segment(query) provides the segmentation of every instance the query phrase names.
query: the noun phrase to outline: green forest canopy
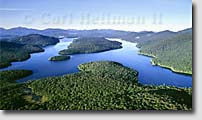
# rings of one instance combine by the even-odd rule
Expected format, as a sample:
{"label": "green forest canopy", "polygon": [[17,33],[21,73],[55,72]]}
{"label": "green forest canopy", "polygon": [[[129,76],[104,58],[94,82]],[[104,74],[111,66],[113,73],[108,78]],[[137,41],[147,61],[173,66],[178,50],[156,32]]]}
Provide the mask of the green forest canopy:
{"label": "green forest canopy", "polygon": [[[16,76],[16,79],[12,78],[13,81],[19,78],[17,72],[24,72],[22,71],[6,71],[0,72],[1,82],[8,81],[8,85],[1,87],[1,103],[0,108],[9,110],[18,109],[54,110],[192,110],[192,88],[180,88],[164,86],[143,86],[139,84],[137,78],[138,72],[126,67],[125,67],[118,63],[109,61],[101,61],[99,62],[93,62],[79,65],[80,72],[73,74],[66,75],[57,77],[50,77],[33,81],[28,82],[23,84],[15,84],[9,80],[11,78],[7,75],[11,73]],[[2,77],[5,79],[2,81]]]}
{"label": "green forest canopy", "polygon": [[23,36],[10,39],[0,40],[0,68],[9,66],[10,64],[11,66],[11,62],[17,61],[21,61],[25,60],[29,58],[31,53],[39,52],[43,52],[44,50],[42,47],[49,45],[52,45],[57,43],[60,41],[56,38],[51,37],[35,34],[31,34],[29,35]]}
{"label": "green forest canopy", "polygon": [[151,56],[155,56],[154,57],[152,60],[152,61],[154,64],[170,68],[174,71],[183,73],[192,74],[192,31],[186,32],[182,31],[184,32],[178,33],[173,37],[165,39],[163,38],[159,40],[152,41],[148,41],[143,43],[141,43],[140,53],[143,54]]}
{"label": "green forest canopy", "polygon": [[70,56],[67,56],[62,55],[58,56],[54,56],[49,58],[50,61],[61,61],[70,59]]}
{"label": "green forest canopy", "polygon": [[89,37],[85,38],[80,38],[73,40],[73,41],[68,47],[68,49],[62,50],[58,53],[64,55],[75,54],[88,53],[101,52],[114,49],[122,48],[121,43],[116,41],[110,41],[102,37]]}
{"label": "green forest canopy", "polygon": [[6,67],[12,64],[11,63],[11,62],[16,61],[21,61],[25,60],[29,58],[31,53],[38,52],[40,52],[45,51],[43,49],[37,46],[21,44],[11,42],[1,41],[0,42],[0,68],[2,67]]}

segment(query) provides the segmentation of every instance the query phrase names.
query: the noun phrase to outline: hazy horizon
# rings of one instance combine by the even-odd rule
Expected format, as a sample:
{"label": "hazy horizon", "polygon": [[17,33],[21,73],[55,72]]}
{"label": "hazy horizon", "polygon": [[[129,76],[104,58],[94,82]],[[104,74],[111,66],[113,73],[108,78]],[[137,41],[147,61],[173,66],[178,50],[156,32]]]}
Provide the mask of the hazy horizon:
{"label": "hazy horizon", "polygon": [[58,1],[54,0],[45,0],[47,1],[33,0],[28,1],[26,0],[0,0],[0,27],[8,29],[21,26],[22,27],[37,29],[41,30],[49,28],[58,29],[75,29],[80,30],[103,29],[109,29],[129,31],[152,31],[157,32],[167,30],[174,31],[174,32],[189,28],[192,28],[192,1],[190,0],[138,0],[86,0],[67,0],[69,1],[62,0]]}
{"label": "hazy horizon", "polygon": [[[120,31],[135,32],[145,32],[143,31],[152,32],[158,32],[167,31],[165,28],[165,30],[157,31],[148,30],[138,31],[134,31],[136,30],[132,31],[128,30],[114,29],[95,29],[97,28],[93,29],[70,29],[56,28],[47,28],[41,29],[26,27],[20,26],[8,28],[5,28],[0,26],[0,28],[6,29],[7,30],[15,28],[24,28],[28,29],[41,30],[54,29],[69,30],[113,30]],[[175,31],[169,30],[168,31],[177,32],[182,31],[188,29],[192,29],[192,26],[191,28],[187,28]]]}

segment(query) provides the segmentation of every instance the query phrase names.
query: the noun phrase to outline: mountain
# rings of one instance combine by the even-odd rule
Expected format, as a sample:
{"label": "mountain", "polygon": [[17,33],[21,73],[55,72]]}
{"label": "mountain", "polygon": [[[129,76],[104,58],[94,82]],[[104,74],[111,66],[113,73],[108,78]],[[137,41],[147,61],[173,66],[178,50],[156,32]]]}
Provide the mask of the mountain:
{"label": "mountain", "polygon": [[185,29],[183,30],[177,32],[181,34],[186,33],[192,33],[192,28],[187,28],[189,29]]}
{"label": "mountain", "polygon": [[59,39],[53,37],[43,36],[45,35],[34,34],[30,34],[28,35],[19,37],[12,39],[8,40],[11,42],[14,42],[22,44],[37,45],[42,47],[50,45],[53,45],[59,42]]}
{"label": "mountain", "polygon": [[144,31],[140,32],[129,32],[125,35],[121,36],[121,38],[127,41],[134,42],[139,42],[147,40],[149,40],[152,35],[155,34],[154,32],[150,31]]}
{"label": "mountain", "polygon": [[126,35],[128,33],[127,31],[123,31],[107,29],[97,30],[99,29],[89,30],[74,30],[68,29],[70,30],[58,29],[52,29],[50,28],[42,30],[33,29],[21,27],[17,27],[15,28],[7,29],[1,28],[0,31],[0,37],[1,39],[6,38],[13,38],[13,36],[22,36],[32,34],[39,34],[47,36],[60,37],[58,36],[71,37],[114,37]]}
{"label": "mountain", "polygon": [[2,29],[1,27],[1,36],[9,35],[12,36],[21,36],[31,34],[38,33],[39,31],[39,30],[27,28],[21,27],[15,27],[17,28],[6,29]]}
{"label": "mountain", "polygon": [[170,35],[164,37],[163,35],[161,38],[162,39],[157,39],[150,42],[142,43],[141,46],[140,53],[146,55],[155,57],[152,59],[152,63],[156,65],[161,65],[159,66],[165,67],[171,69],[176,72],[191,74],[192,74],[192,29],[187,29],[185,30],[174,33],[171,33],[169,32]]}
{"label": "mountain", "polygon": [[0,33],[4,31],[5,29],[4,28],[0,28]]}
{"label": "mountain", "polygon": [[138,47],[140,47],[145,44],[149,44],[151,42],[156,41],[163,40],[173,37],[175,34],[176,36],[176,33],[171,31],[165,30],[167,31],[164,31],[153,33],[143,35],[138,38],[140,39],[137,39],[134,41],[138,43]]}
{"label": "mountain", "polygon": [[[123,31],[119,30],[105,29],[101,29],[85,30],[81,30],[67,29],[69,30],[61,29],[54,29],[50,28],[42,30],[33,29],[22,27],[18,27],[9,29],[0,28],[0,39],[7,38],[13,38],[17,36],[22,36],[32,34],[39,34],[47,36],[58,37],[62,36],[67,37],[101,37],[116,38],[114,37],[122,38],[128,41],[135,42],[141,42],[160,39],[164,39],[176,34],[176,32],[168,31],[169,30],[158,32],[147,31],[135,32]],[[187,31],[191,29],[186,29],[188,30],[182,30],[181,32]]]}
{"label": "mountain", "polygon": [[[54,29],[50,28],[42,30],[33,29],[29,28],[22,27],[18,27],[9,29],[0,28],[0,37],[5,36],[22,36],[30,34],[42,34],[42,35],[58,37],[59,36],[65,36],[67,37],[72,35],[76,35],[80,37],[115,37],[119,36],[128,38],[127,37],[127,35],[130,39],[134,39],[135,42],[135,38],[139,36],[140,38],[141,39],[147,38],[151,40],[153,40],[157,38],[161,38],[162,36],[166,37],[176,33],[177,32],[174,32],[167,30],[159,32],[146,31],[136,32],[124,31],[120,30],[106,29],[98,29],[86,30],[82,30],[66,29],[68,30],[62,29]],[[191,30],[193,29],[189,28],[181,31],[178,32],[192,31]],[[151,37],[152,36],[154,37]]]}

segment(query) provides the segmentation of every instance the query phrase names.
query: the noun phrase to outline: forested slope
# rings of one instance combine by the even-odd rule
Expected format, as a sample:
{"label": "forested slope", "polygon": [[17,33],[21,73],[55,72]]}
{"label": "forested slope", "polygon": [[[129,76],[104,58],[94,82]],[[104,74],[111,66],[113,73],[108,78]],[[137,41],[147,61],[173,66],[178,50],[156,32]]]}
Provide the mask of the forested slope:
{"label": "forested slope", "polygon": [[[126,67],[125,67],[118,63],[109,61],[101,61],[99,62],[93,62],[79,65],[80,72],[74,74],[66,75],[58,77],[50,77],[33,81],[23,84],[15,84],[12,82],[10,83],[11,78],[7,75],[12,72],[18,79],[19,71],[6,71],[0,72],[0,76],[1,82],[8,82],[8,84],[12,84],[12,86],[6,86],[1,89],[1,102],[0,109],[6,109],[11,110],[16,109],[29,110],[27,109],[44,110],[192,110],[192,88],[180,88],[164,86],[142,86],[138,84],[137,76],[138,72]],[[17,80],[13,78],[12,78],[12,80]],[[27,73],[24,74],[28,75]]]}
{"label": "forested slope", "polygon": [[22,98],[27,94],[23,91],[27,88],[26,84],[17,84],[15,81],[15,80],[28,76],[32,74],[32,71],[26,70],[11,70],[7,71],[1,71],[0,74],[0,86],[1,84],[0,91],[0,109],[3,110],[12,110],[23,109],[21,108],[27,105],[31,105],[32,104],[28,102],[24,99]]}
{"label": "forested slope", "polygon": [[21,61],[25,60],[29,58],[31,53],[38,52],[40,52],[45,51],[43,49],[37,46],[21,44],[11,42],[1,41],[0,42],[0,68],[2,67],[6,67],[12,64],[9,64],[14,61]]}
{"label": "forested slope", "polygon": [[36,34],[32,34],[24,36],[14,38],[9,40],[9,41],[18,43],[22,44],[37,45],[41,47],[44,47],[49,45],[53,45],[59,42],[59,39],[52,37],[50,37],[42,35]]}
{"label": "forested slope", "polygon": [[176,35],[169,38],[162,38],[158,40],[149,41],[141,43],[140,47],[140,53],[146,55],[153,56],[152,63],[156,65],[158,65],[169,68],[176,72],[191,74],[192,74],[192,29],[186,29],[188,30],[181,31],[175,34]]}
{"label": "forested slope", "polygon": [[90,53],[101,52],[109,50],[117,49],[122,48],[121,43],[116,41],[110,41],[102,37],[89,37],[85,38],[80,38],[73,40],[73,41],[68,47],[68,49],[62,50],[58,53],[60,54],[65,55],[73,54]]}
{"label": "forested slope", "polygon": [[24,36],[8,39],[4,39],[0,40],[0,68],[9,66],[11,62],[16,61],[21,61],[25,60],[29,58],[31,53],[37,52],[41,52],[45,50],[41,47],[44,47],[49,45],[53,45],[59,42],[59,39],[52,37],[45,36],[37,34],[32,34]]}

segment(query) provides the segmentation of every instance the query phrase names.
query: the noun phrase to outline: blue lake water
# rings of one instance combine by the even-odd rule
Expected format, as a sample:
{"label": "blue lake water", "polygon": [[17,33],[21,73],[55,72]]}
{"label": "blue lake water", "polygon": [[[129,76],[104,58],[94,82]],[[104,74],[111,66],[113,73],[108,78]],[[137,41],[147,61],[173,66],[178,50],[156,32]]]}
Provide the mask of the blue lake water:
{"label": "blue lake water", "polygon": [[189,76],[175,73],[170,70],[157,66],[153,66],[150,62],[151,58],[149,57],[143,56],[138,54],[138,50],[140,50],[136,47],[136,43],[127,42],[119,39],[109,39],[111,40],[115,40],[123,43],[122,44],[123,48],[121,49],[112,50],[104,52],[88,54],[83,54],[71,55],[71,59],[69,60],[56,62],[50,61],[47,59],[50,57],[57,55],[60,50],[66,49],[68,45],[72,42],[73,38],[65,38],[60,40],[59,44],[49,46],[44,48],[45,52],[31,54],[31,58],[25,61],[21,62],[14,62],[11,64],[13,65],[6,68],[0,70],[22,69],[26,69],[34,71],[32,75],[22,79],[18,80],[18,82],[24,82],[28,80],[32,80],[40,78],[43,78],[51,76],[57,76],[78,72],[77,66],[80,64],[88,62],[106,60],[115,61],[120,63],[126,66],[136,70],[139,72],[139,83],[143,84],[156,85],[167,85],[181,87],[192,87],[192,76]]}

